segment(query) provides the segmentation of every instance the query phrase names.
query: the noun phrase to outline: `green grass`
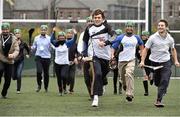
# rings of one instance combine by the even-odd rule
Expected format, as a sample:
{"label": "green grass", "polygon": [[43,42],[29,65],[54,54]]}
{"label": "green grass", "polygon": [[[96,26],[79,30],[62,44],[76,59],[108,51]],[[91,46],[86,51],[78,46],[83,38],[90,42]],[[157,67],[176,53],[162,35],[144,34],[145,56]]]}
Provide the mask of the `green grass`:
{"label": "green grass", "polygon": [[[124,95],[113,95],[112,80],[113,79],[109,79],[109,83],[107,87],[106,86],[106,91],[104,96],[100,97],[99,107],[95,108],[91,107],[91,101],[88,101],[88,97],[87,90],[85,86],[83,78],[79,77],[80,78],[76,78],[75,93],[71,95],[72,94],[68,94],[63,96],[58,96],[58,92],[57,87],[56,78],[50,78],[49,91],[50,92],[46,93],[42,90],[38,93],[35,92],[36,84],[36,78],[23,78],[22,90],[22,94],[16,94],[16,82],[12,80],[11,86],[8,93],[8,99],[0,99],[0,116],[57,116],[61,115],[62,116],[176,116],[180,115],[180,90],[179,92],[180,86],[180,80],[171,80],[167,95],[164,98],[164,103],[166,104],[165,108],[157,108],[153,105],[155,101],[156,97],[156,89],[154,86],[150,86],[150,96],[146,97],[142,95],[144,94],[142,83],[142,79],[135,79],[135,97],[133,102],[131,103],[126,102]],[[3,81],[0,87],[2,88]]]}

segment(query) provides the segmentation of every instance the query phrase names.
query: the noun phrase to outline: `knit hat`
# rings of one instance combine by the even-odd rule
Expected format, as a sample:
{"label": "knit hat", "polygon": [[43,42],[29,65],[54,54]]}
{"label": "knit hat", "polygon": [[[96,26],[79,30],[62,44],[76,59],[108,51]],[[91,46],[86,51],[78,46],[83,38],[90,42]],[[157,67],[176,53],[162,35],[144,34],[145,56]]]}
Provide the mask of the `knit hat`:
{"label": "knit hat", "polygon": [[59,33],[58,31],[58,36],[65,36],[67,34],[65,32],[61,31]]}
{"label": "knit hat", "polygon": [[1,29],[3,30],[10,29],[10,24],[8,23],[2,23]]}
{"label": "knit hat", "polygon": [[47,30],[48,28],[48,26],[46,25],[41,25],[40,28],[42,30]]}
{"label": "knit hat", "polygon": [[14,29],[14,34],[19,33],[21,33],[21,29]]}
{"label": "knit hat", "polygon": [[147,31],[142,31],[142,34],[141,35],[145,36],[149,36],[151,34]]}
{"label": "knit hat", "polygon": [[147,31],[142,31],[142,34],[140,35],[149,36],[149,32]]}
{"label": "knit hat", "polygon": [[115,32],[118,36],[119,35],[123,33],[121,29],[116,29]]}
{"label": "knit hat", "polygon": [[67,28],[66,33],[72,33],[72,29],[68,29]]}
{"label": "knit hat", "polygon": [[128,27],[134,27],[135,23],[134,25],[134,22],[129,21],[127,22],[126,22],[125,26]]}

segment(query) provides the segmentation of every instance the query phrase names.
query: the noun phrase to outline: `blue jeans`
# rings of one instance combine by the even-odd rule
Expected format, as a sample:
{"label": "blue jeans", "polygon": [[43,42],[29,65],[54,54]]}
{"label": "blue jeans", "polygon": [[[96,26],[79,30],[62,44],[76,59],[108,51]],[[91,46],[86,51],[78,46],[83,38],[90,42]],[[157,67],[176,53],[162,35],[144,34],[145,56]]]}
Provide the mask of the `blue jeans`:
{"label": "blue jeans", "polygon": [[13,78],[13,80],[17,80],[17,91],[20,91],[21,87],[21,82],[22,72],[24,65],[24,61],[18,61],[20,62],[15,62],[14,65]]}

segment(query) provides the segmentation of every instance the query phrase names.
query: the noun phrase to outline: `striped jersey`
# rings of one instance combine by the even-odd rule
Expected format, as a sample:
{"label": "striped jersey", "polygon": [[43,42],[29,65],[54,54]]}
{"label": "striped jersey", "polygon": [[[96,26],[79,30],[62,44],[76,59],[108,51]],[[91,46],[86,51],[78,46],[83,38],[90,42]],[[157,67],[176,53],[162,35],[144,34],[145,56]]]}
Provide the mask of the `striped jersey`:
{"label": "striped jersey", "polygon": [[[85,46],[84,44],[84,49],[83,53],[86,57],[89,53],[91,55],[92,53],[92,56],[96,56],[96,57],[108,60],[110,59],[110,45],[109,45],[102,47],[101,47],[98,45],[99,41],[106,41],[110,39],[113,35],[113,31],[112,31],[110,26],[108,25],[106,21],[105,22],[98,26],[94,25],[94,24],[86,28],[83,39]],[[92,52],[88,51],[91,50]],[[87,49],[90,48],[92,49]]]}

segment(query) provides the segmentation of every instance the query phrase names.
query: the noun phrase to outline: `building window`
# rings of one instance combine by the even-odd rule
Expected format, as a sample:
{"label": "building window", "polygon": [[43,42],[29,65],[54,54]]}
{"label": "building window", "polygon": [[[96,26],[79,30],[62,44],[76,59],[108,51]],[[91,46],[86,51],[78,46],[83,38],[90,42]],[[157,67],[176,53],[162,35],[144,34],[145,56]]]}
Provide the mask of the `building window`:
{"label": "building window", "polygon": [[79,10],[77,14],[78,19],[82,18],[81,17]]}
{"label": "building window", "polygon": [[120,15],[119,11],[114,11],[114,18],[116,19],[120,19],[119,13]]}
{"label": "building window", "polygon": [[27,19],[27,17],[26,13],[20,13],[20,18],[23,19]]}
{"label": "building window", "polygon": [[72,19],[72,12],[69,12],[68,14],[68,18],[71,19]]}
{"label": "building window", "polygon": [[171,2],[169,5],[169,17],[173,17],[173,4]]}
{"label": "building window", "polygon": [[60,12],[59,14],[60,18],[63,18],[63,12]]}

